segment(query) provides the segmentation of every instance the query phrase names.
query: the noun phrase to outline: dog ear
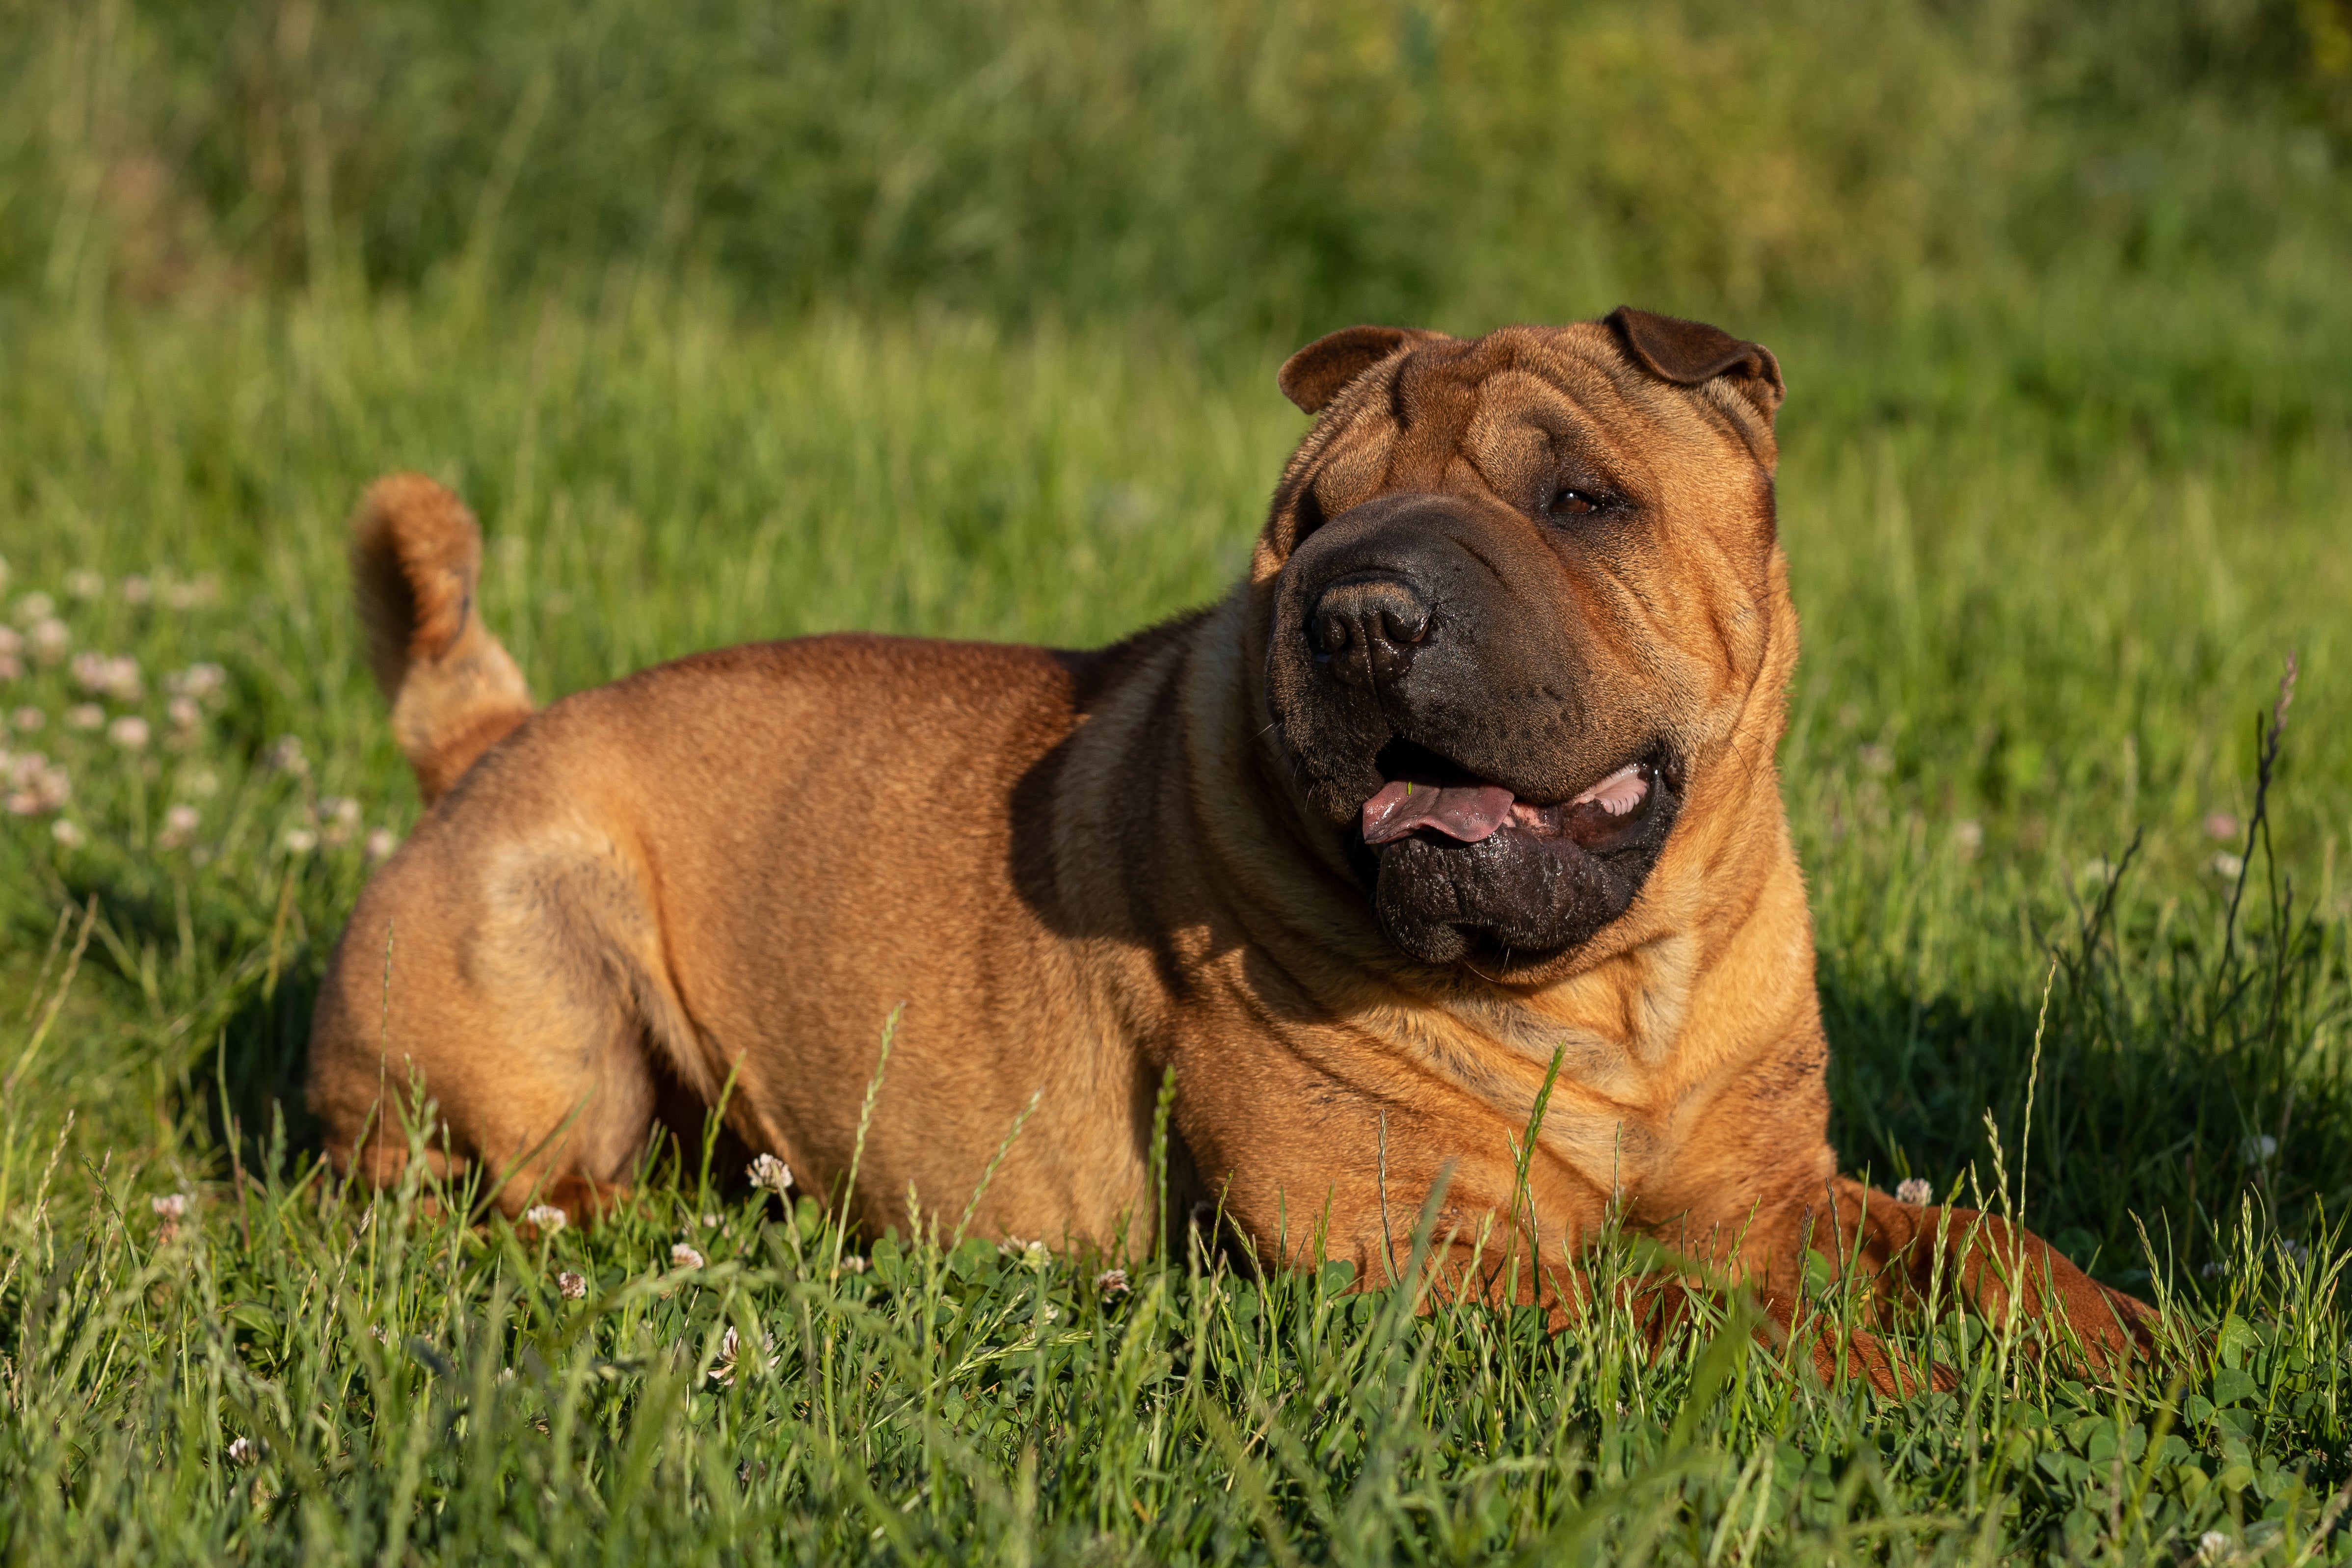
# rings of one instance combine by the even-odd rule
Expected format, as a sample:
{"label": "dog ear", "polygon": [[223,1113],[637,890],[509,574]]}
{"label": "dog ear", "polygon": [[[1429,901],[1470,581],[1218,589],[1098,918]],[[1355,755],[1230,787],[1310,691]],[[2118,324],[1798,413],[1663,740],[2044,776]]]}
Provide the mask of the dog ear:
{"label": "dog ear", "polygon": [[1298,350],[1282,365],[1276,380],[1284,394],[1305,413],[1318,413],[1357,376],[1412,343],[1444,337],[1442,333],[1423,329],[1363,325],[1337,330]]}
{"label": "dog ear", "polygon": [[1732,388],[1757,412],[1769,430],[1786,392],[1777,359],[1762,345],[1739,340],[1711,325],[1621,306],[1605,319],[1632,359],[1654,375],[1678,385],[1697,386],[1720,377],[1730,378]]}

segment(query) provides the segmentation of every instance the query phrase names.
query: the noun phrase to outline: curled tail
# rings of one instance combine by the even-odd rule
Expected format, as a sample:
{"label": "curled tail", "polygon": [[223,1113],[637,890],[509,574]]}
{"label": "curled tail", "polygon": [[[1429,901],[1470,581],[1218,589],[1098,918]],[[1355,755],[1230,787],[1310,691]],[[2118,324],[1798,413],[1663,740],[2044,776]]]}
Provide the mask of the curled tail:
{"label": "curled tail", "polygon": [[528,718],[534,708],[519,667],[481,621],[474,603],[481,554],[477,521],[455,494],[425,476],[402,472],[379,478],[367,489],[352,519],[350,548],[356,597],[374,674],[391,702],[394,738],[415,770],[427,804],[445,793],[481,754]]}

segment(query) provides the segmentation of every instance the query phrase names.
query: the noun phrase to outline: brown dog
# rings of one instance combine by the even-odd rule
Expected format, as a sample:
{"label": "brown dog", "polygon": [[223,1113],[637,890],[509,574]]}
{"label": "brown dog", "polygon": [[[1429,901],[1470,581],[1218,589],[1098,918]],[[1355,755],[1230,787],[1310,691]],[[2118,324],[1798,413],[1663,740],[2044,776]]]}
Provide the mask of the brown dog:
{"label": "brown dog", "polygon": [[[536,1200],[592,1212],[635,1166],[666,1085],[725,1110],[731,1130],[828,1194],[845,1183],[885,1016],[905,1006],[848,1205],[868,1231],[963,1208],[1025,1113],[978,1206],[982,1230],[1109,1248],[1148,1244],[1162,1220],[1150,1153],[1158,1090],[1171,1071],[1175,1176],[1262,1257],[1297,1260],[1317,1248],[1377,1281],[1402,1261],[1423,1198],[1444,1186],[1437,1232],[1457,1270],[1486,1287],[1498,1237],[1537,1236],[1554,1267],[1611,1217],[1753,1280],[1785,1321],[1798,1306],[1807,1246],[1910,1289],[1938,1276],[1988,1305],[2057,1306],[2099,1361],[2145,1334],[2147,1312],[2000,1222],[1905,1203],[1841,1177],[1831,1148],[1810,919],[1774,768],[1799,635],[1773,510],[1780,370],[1769,351],[1709,327],[1622,308],[1603,321],[1481,337],[1357,327],[1310,344],[1282,367],[1282,390],[1318,419],[1284,473],[1246,580],[1217,605],[1093,653],[842,634],[699,654],[534,711],[516,667],[472,611],[478,534],[455,497],[414,475],[380,480],[355,519],[359,595],[398,737],[435,808],[363,894],[329,972],[314,1025],[310,1094],[336,1161],[383,1182],[409,1158],[396,1107],[412,1071],[439,1107],[431,1160],[482,1167],[509,1214]],[[1513,1154],[1554,1060],[1561,1063],[1523,1184]]]}

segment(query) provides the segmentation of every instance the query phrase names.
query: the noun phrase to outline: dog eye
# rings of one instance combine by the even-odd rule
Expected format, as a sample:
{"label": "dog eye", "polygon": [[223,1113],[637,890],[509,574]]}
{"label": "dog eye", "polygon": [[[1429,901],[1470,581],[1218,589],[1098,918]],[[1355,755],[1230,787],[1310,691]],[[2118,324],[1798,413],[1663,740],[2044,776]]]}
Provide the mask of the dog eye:
{"label": "dog eye", "polygon": [[1601,500],[1588,493],[1570,487],[1563,487],[1555,494],[1549,506],[1549,509],[1552,514],[1561,516],[1578,516],[1590,514],[1601,509]]}

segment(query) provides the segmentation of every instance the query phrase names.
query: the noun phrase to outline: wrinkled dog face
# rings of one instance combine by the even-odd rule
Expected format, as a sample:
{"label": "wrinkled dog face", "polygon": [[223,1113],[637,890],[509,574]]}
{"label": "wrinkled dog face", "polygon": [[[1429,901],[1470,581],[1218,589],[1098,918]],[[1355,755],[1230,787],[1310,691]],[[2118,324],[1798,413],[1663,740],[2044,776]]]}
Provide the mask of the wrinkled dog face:
{"label": "wrinkled dog face", "polygon": [[1286,471],[1260,551],[1260,575],[1276,568],[1265,672],[1270,713],[1307,803],[1344,835],[1388,937],[1415,960],[1525,963],[1571,951],[1629,909],[1665,844],[1694,779],[1723,746],[1733,710],[1761,666],[1773,588],[1772,428],[1781,384],[1770,354],[1711,328],[1622,309],[1602,323],[1504,329],[1472,341],[1378,327],[1351,329],[1303,349],[1283,370],[1284,391],[1320,419]]}

